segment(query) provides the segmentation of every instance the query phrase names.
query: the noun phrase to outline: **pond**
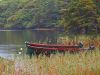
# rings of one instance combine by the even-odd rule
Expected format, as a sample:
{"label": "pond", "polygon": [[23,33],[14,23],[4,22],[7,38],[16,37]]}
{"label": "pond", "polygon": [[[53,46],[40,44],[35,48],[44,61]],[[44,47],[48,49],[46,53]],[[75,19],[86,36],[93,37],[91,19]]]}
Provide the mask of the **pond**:
{"label": "pond", "polygon": [[20,51],[21,47],[24,51],[25,54],[26,46],[25,48],[25,43],[23,42],[27,41],[37,43],[51,43],[56,44],[57,43],[57,39],[58,37],[60,32],[59,31],[51,30],[4,30],[0,31],[0,56],[6,57],[10,57],[11,54],[16,54]]}

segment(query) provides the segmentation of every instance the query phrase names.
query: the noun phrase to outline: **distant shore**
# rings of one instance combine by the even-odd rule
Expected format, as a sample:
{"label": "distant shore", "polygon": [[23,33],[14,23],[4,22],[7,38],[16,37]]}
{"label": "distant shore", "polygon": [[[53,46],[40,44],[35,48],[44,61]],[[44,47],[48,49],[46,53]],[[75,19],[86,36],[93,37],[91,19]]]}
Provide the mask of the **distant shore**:
{"label": "distant shore", "polygon": [[57,30],[64,31],[64,29],[62,28],[8,28],[10,29],[7,28],[5,29],[0,29],[0,31],[15,31],[19,30],[17,31],[22,30],[36,30],[39,31],[37,30],[42,31],[48,31]]}

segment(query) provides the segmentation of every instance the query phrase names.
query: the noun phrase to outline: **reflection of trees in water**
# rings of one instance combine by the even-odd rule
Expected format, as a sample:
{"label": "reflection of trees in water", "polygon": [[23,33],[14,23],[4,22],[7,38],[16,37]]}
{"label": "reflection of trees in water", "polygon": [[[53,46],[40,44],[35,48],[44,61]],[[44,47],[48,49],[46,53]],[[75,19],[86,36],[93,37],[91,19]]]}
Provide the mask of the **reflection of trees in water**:
{"label": "reflection of trees in water", "polygon": [[24,44],[25,41],[36,42],[37,42],[40,43],[38,42],[43,43],[56,43],[57,42],[56,37],[57,39],[57,35],[56,31],[37,31],[26,30],[22,31],[4,31],[0,32],[0,44]]}
{"label": "reflection of trees in water", "polygon": [[2,31],[0,31],[0,44],[1,44],[5,43],[3,42],[6,41],[6,33]]}
{"label": "reflection of trees in water", "polygon": [[23,39],[24,39],[23,35],[23,31],[9,31],[7,32],[6,33],[6,37],[8,44],[22,44],[23,41],[24,43]]}
{"label": "reflection of trees in water", "polygon": [[48,43],[57,43],[57,32],[55,31],[49,30],[51,31],[35,31],[34,34],[33,38],[34,36],[36,41],[35,42],[45,43],[43,42]]}
{"label": "reflection of trees in water", "polygon": [[23,41],[24,43],[23,38],[24,40],[23,31],[2,31],[1,33],[0,31],[0,36],[1,36],[0,40],[0,44],[22,44]]}

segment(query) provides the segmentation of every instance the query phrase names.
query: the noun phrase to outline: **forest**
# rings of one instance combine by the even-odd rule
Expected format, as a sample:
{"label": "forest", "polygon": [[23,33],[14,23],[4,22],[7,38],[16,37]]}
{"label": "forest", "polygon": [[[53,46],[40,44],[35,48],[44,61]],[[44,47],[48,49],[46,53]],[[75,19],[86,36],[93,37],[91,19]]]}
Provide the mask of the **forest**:
{"label": "forest", "polygon": [[65,30],[65,32],[72,33],[81,33],[85,34],[92,33],[100,33],[100,1],[98,0],[0,0],[0,29],[26,29],[43,28],[64,28]]}

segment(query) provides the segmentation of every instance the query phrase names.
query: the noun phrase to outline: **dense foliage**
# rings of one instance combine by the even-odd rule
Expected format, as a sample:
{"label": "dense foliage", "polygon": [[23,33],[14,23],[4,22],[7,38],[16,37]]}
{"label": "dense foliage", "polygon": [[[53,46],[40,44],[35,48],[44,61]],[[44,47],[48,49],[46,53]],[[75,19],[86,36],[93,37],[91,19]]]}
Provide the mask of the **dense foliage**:
{"label": "dense foliage", "polygon": [[64,2],[65,1],[55,0],[4,0],[0,1],[0,28],[32,28],[36,27],[34,28],[39,27],[53,27],[57,26],[57,21],[60,17],[59,13],[59,9]]}
{"label": "dense foliage", "polygon": [[61,25],[64,25],[65,29],[69,31],[67,32],[76,33],[91,33],[89,32],[94,33],[99,33],[100,29],[100,18],[99,9],[100,9],[98,5],[96,5],[96,2],[92,0],[70,0],[70,1],[67,6],[66,9],[62,10],[63,13],[62,20],[59,22],[63,24]]}
{"label": "dense foliage", "polygon": [[56,27],[63,27],[65,28],[67,32],[83,33],[87,33],[92,32],[99,33],[100,29],[100,4],[99,0],[0,0],[0,29],[15,28],[21,29],[26,28],[34,28],[47,27],[51,28]]}

